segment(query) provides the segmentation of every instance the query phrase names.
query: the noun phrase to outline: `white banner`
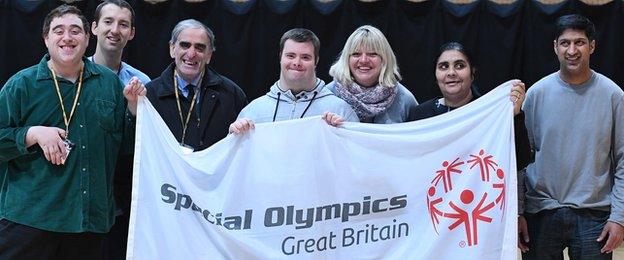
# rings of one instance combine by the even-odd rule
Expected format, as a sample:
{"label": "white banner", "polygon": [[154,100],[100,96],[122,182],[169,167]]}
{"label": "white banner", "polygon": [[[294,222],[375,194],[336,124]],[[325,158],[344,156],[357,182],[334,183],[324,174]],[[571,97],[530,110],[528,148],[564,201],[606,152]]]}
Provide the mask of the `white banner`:
{"label": "white banner", "polygon": [[509,94],[512,85],[508,82],[468,105],[437,117],[409,123],[390,125],[348,123],[338,128],[329,126],[319,117],[257,125],[255,130],[240,136],[231,135],[204,151],[185,155],[158,114],[145,98],[139,102],[130,229],[127,255],[129,259],[271,259],[294,258],[327,259],[515,259],[517,232],[516,178],[512,110]]}

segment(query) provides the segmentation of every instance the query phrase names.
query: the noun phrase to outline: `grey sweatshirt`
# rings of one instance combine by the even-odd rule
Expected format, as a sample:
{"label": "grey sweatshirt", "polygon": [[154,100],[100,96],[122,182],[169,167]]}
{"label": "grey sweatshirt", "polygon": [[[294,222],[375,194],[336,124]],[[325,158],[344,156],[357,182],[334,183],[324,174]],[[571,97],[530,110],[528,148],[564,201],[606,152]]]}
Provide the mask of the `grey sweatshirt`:
{"label": "grey sweatshirt", "polygon": [[558,72],[545,77],[529,88],[523,108],[530,143],[535,153],[535,162],[528,165],[525,180],[526,189],[525,212],[536,213],[542,210],[565,207],[576,208],[586,208],[611,212],[609,220],[624,225],[624,93],[613,81],[594,71],[588,82],[578,85],[571,85],[560,79]]}
{"label": "grey sweatshirt", "polygon": [[[288,120],[321,115],[325,112],[333,112],[343,117],[345,121],[358,122],[358,118],[356,114],[346,102],[336,96],[325,87],[325,83],[321,80],[317,79],[315,87],[311,90],[307,91],[303,91],[295,95],[289,90],[283,90],[277,87],[278,82],[271,86],[269,92],[265,95],[254,100],[245,107],[240,113],[238,118],[248,118],[257,123]],[[275,120],[272,119],[275,114]]]}

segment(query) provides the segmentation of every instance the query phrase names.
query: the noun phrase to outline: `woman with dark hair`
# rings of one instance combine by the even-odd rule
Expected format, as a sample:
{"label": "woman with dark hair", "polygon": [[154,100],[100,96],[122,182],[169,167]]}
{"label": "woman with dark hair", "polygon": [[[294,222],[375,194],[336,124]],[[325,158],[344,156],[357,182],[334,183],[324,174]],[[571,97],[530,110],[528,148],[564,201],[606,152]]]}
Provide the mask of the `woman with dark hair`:
{"label": "woman with dark hair", "polygon": [[[435,73],[437,84],[442,94],[442,97],[431,99],[419,105],[411,116],[409,121],[419,120],[439,115],[465,105],[481,96],[474,83],[476,68],[471,62],[472,60],[469,53],[462,44],[455,42],[449,42],[441,46],[436,62],[436,68]],[[522,103],[524,99],[525,89],[524,83],[518,80],[513,86],[510,95],[511,101],[514,102],[514,113],[519,114]]]}
{"label": "woman with dark hair", "polygon": [[[471,56],[462,44],[455,42],[449,42],[441,46],[436,62],[436,80],[442,94],[442,97],[429,100],[419,105],[413,113],[410,121],[423,119],[440,115],[467,104],[481,96],[474,83],[476,69],[472,62]],[[525,97],[525,84],[518,80],[513,84],[510,95],[510,99],[514,104],[514,125],[516,160],[517,171],[521,171],[530,161],[530,151],[526,129],[524,126],[524,115],[521,111],[521,107]]]}

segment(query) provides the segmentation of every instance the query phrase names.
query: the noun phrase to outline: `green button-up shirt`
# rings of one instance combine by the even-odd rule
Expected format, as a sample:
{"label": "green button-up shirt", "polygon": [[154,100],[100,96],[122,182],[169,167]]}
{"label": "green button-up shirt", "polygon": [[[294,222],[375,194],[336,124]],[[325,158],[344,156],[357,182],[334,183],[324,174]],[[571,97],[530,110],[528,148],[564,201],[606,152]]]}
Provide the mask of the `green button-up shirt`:
{"label": "green button-up shirt", "polygon": [[[39,64],[23,70],[11,77],[0,92],[0,162],[7,162],[7,173],[0,172],[0,217],[18,223],[44,230],[59,232],[108,232],[114,221],[114,205],[112,187],[112,179],[117,157],[123,146],[126,151],[133,147],[134,127],[134,118],[127,112],[122,83],[113,72],[84,58],[83,85],[75,111],[69,126],[68,139],[75,143],[64,165],[56,166],[46,160],[40,147],[36,144],[26,149],[25,142],[26,133],[31,126],[52,126],[65,129],[60,103],[51,73],[47,65],[50,56],[46,55]],[[59,86],[67,114],[71,110],[78,84],[58,77]]]}

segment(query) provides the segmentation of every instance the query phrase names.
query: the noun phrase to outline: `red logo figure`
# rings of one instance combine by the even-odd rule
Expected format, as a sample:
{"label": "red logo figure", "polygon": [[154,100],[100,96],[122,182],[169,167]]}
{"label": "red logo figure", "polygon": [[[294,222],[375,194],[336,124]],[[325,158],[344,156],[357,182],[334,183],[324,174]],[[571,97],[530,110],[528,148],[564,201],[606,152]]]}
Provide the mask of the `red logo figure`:
{"label": "red logo figure", "polygon": [[[485,192],[482,198],[476,207],[473,209],[472,214],[473,238],[475,246],[477,243],[478,245],[477,226],[479,220],[490,223],[492,222],[492,218],[482,215],[485,213],[489,210],[494,207],[494,203],[492,202],[489,203],[483,207],[482,207],[487,197],[487,192]],[[469,241],[470,243],[470,239],[468,239]]]}
{"label": "red logo figure", "polygon": [[[461,224],[465,226],[466,235],[468,242],[468,246],[477,245],[478,243],[477,229],[479,220],[490,223],[493,219],[483,215],[495,205],[492,201],[484,207],[482,207],[484,202],[487,197],[487,193],[486,191],[478,204],[472,211],[470,217],[466,211],[455,205],[452,201],[449,203],[450,207],[454,209],[456,213],[444,213],[444,217],[448,217],[454,219],[458,219],[448,227],[451,231]],[[472,191],[468,190],[463,190],[460,196],[460,200],[466,205],[472,203],[474,199],[474,195]]]}
{"label": "red logo figure", "polygon": [[445,169],[437,171],[436,174],[435,178],[433,179],[431,183],[435,185],[437,185],[441,179],[443,182],[445,193],[446,193],[452,190],[451,173],[454,173],[461,174],[462,171],[458,170],[457,167],[465,163],[463,161],[459,162],[458,163],[459,158],[457,158],[449,165],[448,161],[444,161],[442,165]]}
{"label": "red logo figure", "polygon": [[430,215],[434,229],[437,234],[439,234],[436,226],[441,222],[438,218],[438,216],[442,217],[444,213],[437,208],[436,209],[436,205],[442,202],[444,200],[442,198],[438,198],[430,201],[430,197],[432,197],[435,195],[436,191],[434,186],[431,186],[428,191],[427,202],[429,215]]}
{"label": "red logo figure", "polygon": [[505,186],[505,182],[504,177],[505,175],[503,170],[499,168],[496,172],[497,177],[503,182],[501,183],[495,183],[491,186],[496,189],[500,189],[500,193],[496,198],[494,203],[499,204],[499,208],[504,211],[503,212],[503,216],[505,211],[504,207],[505,203],[505,191],[506,193]]}
{"label": "red logo figure", "polygon": [[[456,228],[459,224],[464,224],[467,238],[468,242],[468,246],[472,246],[472,242],[471,227],[469,221],[469,217],[467,212],[458,207],[451,201],[449,204],[451,208],[455,210],[455,213],[444,213],[444,217],[448,217],[454,219],[458,219],[454,223],[449,226],[449,229],[452,230]],[[474,198],[473,193],[469,190],[463,190],[460,196],[460,200],[465,204],[468,204],[472,202]]]}
{"label": "red logo figure", "polygon": [[482,181],[486,181],[489,182],[490,176],[489,171],[491,167],[494,171],[496,166],[498,166],[496,162],[492,159],[493,157],[494,156],[490,155],[483,157],[484,153],[485,153],[483,149],[479,150],[479,155],[471,155],[469,156],[474,158],[470,160],[468,160],[468,163],[473,163],[470,167],[471,170],[474,166],[479,165],[481,176]]}
{"label": "red logo figure", "polygon": [[[427,209],[435,232],[440,236],[438,226],[448,226],[448,230],[453,231],[463,225],[467,241],[461,241],[460,245],[465,242],[468,246],[478,246],[478,225],[484,225],[484,223],[492,223],[493,219],[491,214],[500,214],[504,216],[506,193],[505,173],[496,162],[493,155],[489,155],[481,148],[478,154],[468,154],[472,158],[463,162],[460,156],[451,163],[443,161],[443,169],[435,171],[426,197]],[[462,182],[472,185],[469,187],[459,187],[463,190],[459,194],[453,191],[452,178],[477,178],[476,188],[474,181]],[[468,174],[479,164],[480,178],[473,174]],[[490,183],[490,171],[495,172],[497,177]],[[476,203],[475,196],[475,191],[480,199]],[[496,198],[489,196],[487,194],[496,194]],[[457,204],[457,199],[462,202]],[[452,173],[458,174],[452,177]]]}

